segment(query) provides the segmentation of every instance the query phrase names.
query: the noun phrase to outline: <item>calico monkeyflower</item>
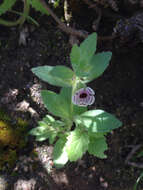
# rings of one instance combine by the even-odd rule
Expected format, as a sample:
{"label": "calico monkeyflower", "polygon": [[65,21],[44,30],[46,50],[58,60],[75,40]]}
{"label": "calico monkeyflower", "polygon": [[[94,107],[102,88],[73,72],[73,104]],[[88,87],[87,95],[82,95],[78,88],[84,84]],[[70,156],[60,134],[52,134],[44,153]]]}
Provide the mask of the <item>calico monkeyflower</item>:
{"label": "calico monkeyflower", "polygon": [[80,106],[85,106],[92,105],[94,103],[95,99],[94,95],[95,95],[94,91],[89,87],[85,87],[87,88],[82,88],[75,92],[75,93],[72,98],[73,105],[74,104]]}

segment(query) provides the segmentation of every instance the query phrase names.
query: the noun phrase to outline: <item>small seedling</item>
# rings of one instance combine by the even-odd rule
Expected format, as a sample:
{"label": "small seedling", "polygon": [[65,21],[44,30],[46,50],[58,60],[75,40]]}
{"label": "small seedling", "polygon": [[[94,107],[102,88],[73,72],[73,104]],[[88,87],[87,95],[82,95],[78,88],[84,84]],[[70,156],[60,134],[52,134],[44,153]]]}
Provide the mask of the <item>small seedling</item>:
{"label": "small seedling", "polygon": [[[97,38],[97,34],[93,33],[78,46],[76,45],[73,46],[70,55],[72,69],[65,66],[43,66],[37,67],[32,69],[32,72],[41,79],[49,84],[57,86],[62,87],[60,93],[58,94],[52,91],[46,90],[42,90],[41,95],[45,106],[52,115],[46,115],[39,123],[38,127],[34,128],[30,131],[30,134],[36,136],[36,141],[43,141],[49,139],[49,144],[54,144],[53,157],[54,163],[57,168],[63,167],[68,161],[76,161],[83,156],[83,155],[87,150],[89,154],[91,154],[100,158],[107,158],[104,152],[108,149],[106,141],[106,134],[117,128],[121,126],[122,124],[116,117],[107,112],[103,110],[98,109],[88,110],[87,107],[95,102],[95,94],[94,90],[87,86],[87,83],[90,82],[103,74],[103,73],[108,66],[112,55],[112,53],[110,52],[95,53],[96,49]],[[59,117],[59,120],[56,120],[53,116]]]}

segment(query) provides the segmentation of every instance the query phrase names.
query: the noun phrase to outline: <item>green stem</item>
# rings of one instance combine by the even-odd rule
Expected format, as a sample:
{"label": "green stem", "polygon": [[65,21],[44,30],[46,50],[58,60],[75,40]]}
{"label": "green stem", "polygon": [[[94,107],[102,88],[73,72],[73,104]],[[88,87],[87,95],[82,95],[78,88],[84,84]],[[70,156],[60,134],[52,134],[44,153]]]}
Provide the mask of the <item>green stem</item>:
{"label": "green stem", "polygon": [[29,0],[24,0],[24,6],[23,13],[21,17],[15,21],[7,21],[3,19],[0,19],[0,24],[5,26],[12,27],[10,26],[15,26],[19,24],[20,24],[20,28],[21,27],[23,23],[24,23],[26,18],[29,14],[30,5]]}
{"label": "green stem", "polygon": [[72,119],[73,122],[73,107],[72,98],[74,94],[76,89],[76,84],[77,86],[76,82],[77,84],[76,78],[76,74],[73,78],[73,81],[71,95],[71,103],[70,107],[71,111]]}
{"label": "green stem", "polygon": [[18,20],[14,21],[7,21],[3,19],[0,19],[0,24],[6,26],[8,26],[9,27],[18,25],[20,22],[20,17]]}
{"label": "green stem", "polygon": [[29,0],[24,0],[24,9],[22,17],[21,16],[20,27],[21,27],[25,21],[29,14],[30,8],[30,4]]}
{"label": "green stem", "polygon": [[[30,16],[28,15],[26,19],[32,22],[33,23],[38,27],[39,27],[39,23],[34,19]],[[24,14],[17,11],[11,10],[9,11],[12,13],[13,13],[17,14],[21,16]]]}

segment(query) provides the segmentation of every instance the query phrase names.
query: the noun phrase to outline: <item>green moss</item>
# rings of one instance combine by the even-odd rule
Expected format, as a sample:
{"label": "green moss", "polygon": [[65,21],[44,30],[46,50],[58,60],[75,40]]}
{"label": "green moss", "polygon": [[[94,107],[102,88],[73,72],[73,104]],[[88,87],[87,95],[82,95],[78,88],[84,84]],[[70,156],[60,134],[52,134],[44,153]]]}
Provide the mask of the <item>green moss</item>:
{"label": "green moss", "polygon": [[34,148],[31,153],[31,157],[34,157],[32,158],[37,157],[38,157],[38,153]]}
{"label": "green moss", "polygon": [[8,114],[4,113],[6,112],[0,108],[0,120],[5,121],[11,121],[11,119]]}
{"label": "green moss", "polygon": [[11,173],[11,176],[15,176],[13,177],[19,176],[18,172],[14,171]]}
{"label": "green moss", "polygon": [[0,109],[0,170],[3,170],[6,163],[8,164],[9,168],[13,167],[14,164],[18,157],[17,152],[26,145],[26,140],[25,140],[28,124],[29,123],[25,120],[23,120],[20,118],[17,119],[17,123],[14,125],[11,124],[12,119],[3,112],[3,114]]}
{"label": "green moss", "polygon": [[12,147],[16,145],[18,142],[18,136],[16,136],[14,131],[10,125],[7,125],[9,124],[1,120],[0,121],[0,147],[7,146],[12,146]]}
{"label": "green moss", "polygon": [[5,151],[1,151],[0,154],[1,155],[0,158],[0,171],[3,170],[5,170],[5,167],[6,163],[9,169],[13,167],[17,159],[17,155],[16,150],[8,149],[10,150]]}
{"label": "green moss", "polygon": [[17,121],[16,126],[15,126],[19,133],[23,133],[24,132],[25,133],[27,131],[28,121],[24,120],[20,118],[17,118]]}

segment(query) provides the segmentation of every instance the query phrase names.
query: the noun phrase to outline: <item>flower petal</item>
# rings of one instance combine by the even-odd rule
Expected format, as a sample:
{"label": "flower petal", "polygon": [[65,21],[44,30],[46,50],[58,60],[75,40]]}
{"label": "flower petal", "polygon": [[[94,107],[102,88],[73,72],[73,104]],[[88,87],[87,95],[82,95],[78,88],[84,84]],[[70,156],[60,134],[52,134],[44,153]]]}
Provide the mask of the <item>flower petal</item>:
{"label": "flower petal", "polygon": [[[77,91],[76,92],[72,97],[72,103],[79,106],[85,106],[92,105],[94,103],[95,99],[94,95],[95,95],[94,91],[89,87],[85,88],[82,88]],[[86,96],[83,96],[84,93]]]}
{"label": "flower petal", "polygon": [[86,90],[89,94],[95,95],[95,94],[94,90],[89,87],[87,87]]}
{"label": "flower petal", "polygon": [[94,96],[90,96],[90,98],[88,102],[88,105],[92,105],[94,103],[95,99],[95,97]]}

